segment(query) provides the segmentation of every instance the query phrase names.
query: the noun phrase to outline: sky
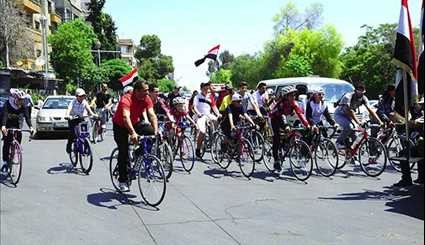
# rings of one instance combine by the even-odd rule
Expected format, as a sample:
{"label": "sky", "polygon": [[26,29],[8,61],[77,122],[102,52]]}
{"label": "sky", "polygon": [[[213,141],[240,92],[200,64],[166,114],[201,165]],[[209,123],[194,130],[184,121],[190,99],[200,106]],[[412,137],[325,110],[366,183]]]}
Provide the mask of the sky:
{"label": "sky", "polygon": [[[118,29],[117,33],[120,38],[131,38],[138,44],[141,37],[146,34],[157,34],[161,40],[163,54],[172,56],[175,68],[175,78],[179,85],[186,86],[192,89],[198,88],[200,83],[208,80],[206,74],[207,62],[198,67],[193,66],[194,61],[203,57],[209,49],[218,44],[222,45],[220,51],[229,50],[233,55],[253,54],[263,49],[265,43],[273,38],[273,16],[277,14],[280,8],[287,4],[288,0],[166,0],[106,0],[104,11],[111,14]],[[305,8],[313,3],[320,2],[323,6],[323,24],[332,24],[342,36],[346,47],[354,45],[363,31],[360,27],[364,24],[375,26],[385,23],[397,23],[399,17],[401,4],[401,0],[293,0],[299,11],[303,12]],[[421,0],[409,0],[409,5],[412,23],[415,27],[419,27],[421,4]]]}

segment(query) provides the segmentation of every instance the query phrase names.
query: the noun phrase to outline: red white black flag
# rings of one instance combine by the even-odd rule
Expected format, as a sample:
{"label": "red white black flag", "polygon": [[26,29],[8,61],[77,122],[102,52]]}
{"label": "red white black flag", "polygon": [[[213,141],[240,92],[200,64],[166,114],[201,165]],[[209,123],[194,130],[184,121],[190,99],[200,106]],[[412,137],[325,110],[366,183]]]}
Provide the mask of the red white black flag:
{"label": "red white black flag", "polygon": [[134,78],[136,78],[138,73],[138,69],[137,67],[135,68],[127,74],[120,78],[119,80],[121,83],[123,87],[124,87],[131,84],[133,82]]}
{"label": "red white black flag", "polygon": [[218,53],[220,48],[220,45],[218,45],[209,50],[207,54],[202,58],[196,61],[195,62],[195,66],[197,67],[204,63],[207,58],[211,59],[215,61],[217,60]]}
{"label": "red white black flag", "polygon": [[425,0],[423,0],[422,3],[421,19],[420,26],[420,40],[421,40],[419,44],[420,45],[419,54],[419,60],[417,72],[418,76],[418,89],[419,94],[423,96],[424,94],[425,71],[425,63],[424,59],[425,59],[424,51],[425,31],[425,25],[424,12]]}
{"label": "red white black flag", "polygon": [[[417,96],[417,74],[416,55],[413,32],[408,5],[408,0],[402,0],[399,22],[398,26],[395,46],[393,59],[393,63],[400,67],[403,71],[407,73],[407,80],[403,82],[407,82],[408,92],[407,90],[409,104],[413,103]],[[397,91],[395,108],[398,113],[404,113],[404,94],[403,83],[402,79],[396,79],[396,85]]]}

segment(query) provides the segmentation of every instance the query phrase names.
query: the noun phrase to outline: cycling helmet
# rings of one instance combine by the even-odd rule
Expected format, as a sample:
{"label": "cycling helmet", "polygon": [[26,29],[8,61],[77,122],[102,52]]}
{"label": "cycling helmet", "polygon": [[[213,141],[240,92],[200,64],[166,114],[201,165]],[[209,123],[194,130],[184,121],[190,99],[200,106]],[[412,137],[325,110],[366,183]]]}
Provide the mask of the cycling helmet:
{"label": "cycling helmet", "polygon": [[26,93],[24,91],[17,89],[12,88],[11,90],[10,88],[10,96],[16,99],[24,99],[26,97]]}
{"label": "cycling helmet", "polygon": [[281,95],[287,95],[291,93],[293,93],[299,91],[293,86],[292,85],[284,87],[281,91]]}
{"label": "cycling helmet", "polygon": [[123,93],[126,94],[134,90],[135,89],[131,86],[126,86],[125,88],[124,86]]}
{"label": "cycling helmet", "polygon": [[85,93],[84,89],[79,88],[77,89],[76,90],[75,95],[78,96],[85,96],[86,95],[86,91]]}
{"label": "cycling helmet", "polygon": [[183,104],[187,103],[186,102],[186,99],[182,97],[178,97],[174,98],[172,102],[173,102],[174,105]]}
{"label": "cycling helmet", "polygon": [[240,94],[234,93],[236,94],[233,94],[232,98],[232,102],[237,101],[241,101],[242,100],[242,96]]}
{"label": "cycling helmet", "polygon": [[316,89],[312,90],[312,93],[315,94],[324,94],[324,90],[321,88]]}

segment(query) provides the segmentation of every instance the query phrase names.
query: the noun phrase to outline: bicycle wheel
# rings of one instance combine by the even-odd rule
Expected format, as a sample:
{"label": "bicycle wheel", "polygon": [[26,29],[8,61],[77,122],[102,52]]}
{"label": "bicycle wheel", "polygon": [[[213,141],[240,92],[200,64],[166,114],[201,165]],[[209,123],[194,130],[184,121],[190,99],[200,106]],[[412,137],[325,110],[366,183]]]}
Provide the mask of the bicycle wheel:
{"label": "bicycle wheel", "polygon": [[240,169],[242,173],[245,177],[250,178],[254,171],[255,167],[254,153],[253,148],[251,144],[247,139],[243,138],[242,138],[238,144],[236,151],[239,151],[235,154],[239,153],[239,156],[237,156],[237,161],[238,159]]}
{"label": "bicycle wheel", "polygon": [[98,131],[98,125],[97,121],[93,121],[92,127],[91,138],[92,144],[93,142],[95,144],[97,141],[99,129]]}
{"label": "bicycle wheel", "polygon": [[[389,161],[390,164],[396,171],[401,172],[402,170],[401,171],[400,161],[393,158],[398,157],[402,157],[407,151],[407,143],[405,138],[395,137],[390,142],[387,147],[387,154]],[[414,149],[415,146],[411,140],[409,140],[409,143],[411,148],[409,149]],[[413,169],[415,164],[416,163],[411,163],[411,169]]]}
{"label": "bicycle wheel", "polygon": [[140,157],[135,161],[141,161],[139,170],[138,175],[138,182],[139,190],[141,194],[143,200],[149,205],[154,207],[159,205],[163,200],[165,196],[166,190],[166,178],[163,167],[158,158],[152,155],[147,155]]}
{"label": "bicycle wheel", "polygon": [[173,163],[174,161],[173,152],[169,144],[165,141],[159,145],[159,149],[155,152],[157,153],[156,155],[160,160],[163,165],[163,167],[167,180],[171,177],[173,170]]}
{"label": "bicycle wheel", "polygon": [[254,160],[257,162],[261,162],[259,161],[263,160],[265,149],[265,142],[264,138],[259,132],[255,130],[249,134],[249,138],[248,138],[253,148],[254,156]]}
{"label": "bicycle wheel", "polygon": [[79,157],[80,164],[83,174],[84,172],[87,176],[89,174],[92,168],[93,162],[93,156],[89,141],[86,138],[82,143],[81,147],[82,151],[78,153]]}
{"label": "bicycle wheel", "polygon": [[226,145],[225,144],[225,136],[220,133],[215,136],[211,151],[213,158],[214,163],[218,164],[222,169],[226,169],[230,166],[230,161],[227,159],[226,154],[228,155],[228,150],[225,148],[230,146]]}
{"label": "bicycle wheel", "polygon": [[8,174],[10,178],[13,185],[17,185],[20,179],[22,172],[22,153],[20,145],[16,142],[14,141],[10,147],[9,150]]}
{"label": "bicycle wheel", "polygon": [[274,166],[272,150],[272,144],[268,142],[265,142],[265,149],[264,153],[263,162],[268,171],[273,172],[274,172]]}
{"label": "bicycle wheel", "polygon": [[334,175],[337,169],[339,160],[338,153],[337,149],[335,145],[331,140],[324,138],[323,137],[321,141],[315,150],[314,153],[314,158],[317,170],[320,174],[326,177],[329,177]]}
{"label": "bicycle wheel", "polygon": [[375,138],[370,137],[360,146],[358,154],[358,158],[362,169],[365,174],[371,177],[376,177],[382,174],[386,167],[387,159],[385,146],[381,142]]}
{"label": "bicycle wheel", "polygon": [[71,145],[71,152],[67,155],[69,155],[69,158],[73,167],[75,168],[77,166],[78,160],[78,154],[77,150],[78,152],[77,146],[75,140]]}
{"label": "bicycle wheel", "polygon": [[177,155],[179,157],[179,161],[181,162],[183,167],[186,172],[190,173],[194,166],[195,160],[195,153],[193,144],[187,136],[183,135],[182,137],[183,137],[180,143],[179,144]]}
{"label": "bicycle wheel", "polygon": [[115,148],[112,152],[110,156],[109,171],[111,179],[111,181],[114,187],[117,191],[120,191],[118,177],[119,179],[118,162],[118,148]]}
{"label": "bicycle wheel", "polygon": [[289,160],[291,168],[293,174],[298,180],[302,181],[306,181],[310,177],[312,173],[313,167],[312,155],[309,147],[307,143],[301,140],[295,140],[288,153],[289,155]]}

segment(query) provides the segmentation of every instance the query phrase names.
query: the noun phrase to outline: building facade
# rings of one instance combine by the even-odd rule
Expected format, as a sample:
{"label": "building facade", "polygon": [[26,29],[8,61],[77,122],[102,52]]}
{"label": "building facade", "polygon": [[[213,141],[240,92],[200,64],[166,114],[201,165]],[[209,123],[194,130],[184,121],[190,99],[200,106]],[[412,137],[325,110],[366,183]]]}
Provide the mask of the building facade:
{"label": "building facade", "polygon": [[59,14],[64,23],[65,22],[71,21],[78,18],[83,18],[86,16],[84,10],[83,12],[82,4],[80,0],[54,0],[56,7],[57,11]]}
{"label": "building facade", "polygon": [[128,64],[133,67],[136,66],[137,62],[136,57],[135,59],[136,46],[133,40],[131,39],[118,39],[118,43],[119,49],[121,52],[121,59],[125,61]]}

